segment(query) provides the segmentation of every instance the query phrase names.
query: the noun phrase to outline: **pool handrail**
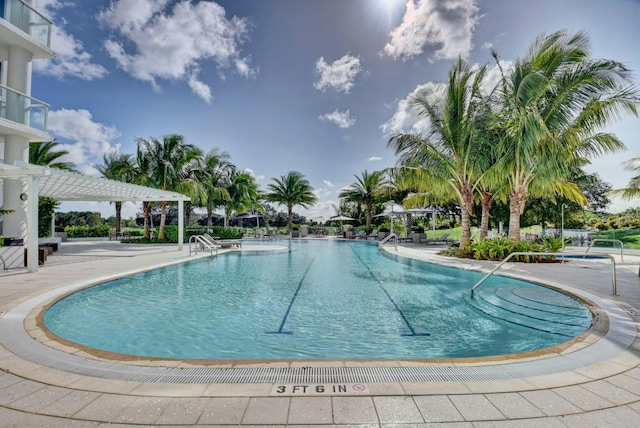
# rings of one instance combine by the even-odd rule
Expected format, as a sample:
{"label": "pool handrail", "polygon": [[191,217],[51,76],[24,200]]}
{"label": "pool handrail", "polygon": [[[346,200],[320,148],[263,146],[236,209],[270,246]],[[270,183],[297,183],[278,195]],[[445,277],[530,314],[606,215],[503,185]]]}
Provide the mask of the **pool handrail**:
{"label": "pool handrail", "polygon": [[202,235],[194,235],[189,238],[189,256],[191,256],[192,250],[192,242],[194,245],[194,252],[197,253],[198,249],[198,244],[202,245],[202,248],[210,251],[212,255],[214,250],[217,256],[218,252],[218,247],[215,243],[211,242],[208,238]]}
{"label": "pool handrail", "polygon": [[398,236],[394,233],[390,233],[390,234],[384,237],[378,244],[379,247],[383,246],[385,244],[390,240],[395,238],[396,240],[396,245]]}
{"label": "pool handrail", "polygon": [[[569,253],[547,252],[512,252],[496,266],[493,270],[488,273],[471,288],[471,296],[473,299],[475,289],[483,283],[513,257],[520,255],[556,256],[564,255],[577,256],[582,256],[582,253]],[[601,257],[609,258],[612,264],[612,295],[617,296],[617,288],[616,269],[615,258],[609,254],[597,255]]]}
{"label": "pool handrail", "polygon": [[616,242],[620,243],[621,258],[621,262],[624,262],[624,245],[622,241],[617,239],[597,238],[596,238],[592,240],[592,241],[584,254],[583,258],[585,258],[587,254],[595,242],[611,242],[615,243]]}

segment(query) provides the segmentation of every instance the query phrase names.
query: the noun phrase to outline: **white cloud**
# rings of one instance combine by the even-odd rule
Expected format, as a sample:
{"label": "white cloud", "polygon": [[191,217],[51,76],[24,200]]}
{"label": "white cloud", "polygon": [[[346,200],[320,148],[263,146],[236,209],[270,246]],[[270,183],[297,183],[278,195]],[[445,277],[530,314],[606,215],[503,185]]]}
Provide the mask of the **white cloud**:
{"label": "white cloud", "polygon": [[[96,163],[101,163],[104,154],[114,151],[119,151],[120,145],[112,142],[121,135],[115,127],[102,124],[94,121],[90,112],[83,109],[77,110],[62,109],[49,111],[48,131],[61,142],[61,148],[68,151],[69,155],[65,156],[64,160],[72,162],[78,166],[78,170],[84,173],[93,174],[97,172],[92,165]],[[68,143],[60,140],[70,141]]]}
{"label": "white cloud", "polygon": [[371,162],[378,161],[382,160],[382,158],[377,156],[373,156],[367,159]]}
{"label": "white cloud", "polygon": [[247,168],[245,168],[244,171],[245,173],[250,175],[252,177],[257,180],[264,180],[266,176],[262,175],[256,175],[253,169]]}
{"label": "white cloud", "polygon": [[118,31],[124,40],[110,39],[105,41],[104,46],[109,56],[115,60],[119,67],[136,78],[150,83],[155,91],[160,89],[157,79],[185,81],[194,93],[205,101],[210,102],[212,98],[210,86],[199,79],[199,73],[205,61],[214,61],[220,70],[233,69],[243,77],[251,77],[256,75],[258,70],[250,67],[250,56],[241,56],[240,45],[247,39],[252,23],[246,18],[226,18],[224,8],[212,1],[202,1],[194,3],[190,0],[180,0],[169,11],[165,8],[174,3],[167,0],[117,0],[99,14],[99,20],[109,27]]}
{"label": "white cloud", "polygon": [[[381,125],[383,132],[387,135],[398,133],[421,133],[429,127],[429,120],[424,116],[419,113],[419,109],[413,104],[413,100],[417,98],[425,98],[431,103],[436,103],[445,97],[446,83],[428,82],[425,84],[420,85],[403,99],[398,102],[396,107],[396,111],[390,120]],[[487,95],[493,90],[500,80],[501,76],[500,69],[496,64],[487,68],[481,89],[483,95]],[[509,73],[514,67],[514,63],[510,61],[502,61],[501,59],[500,63],[505,73]],[[474,66],[474,70],[480,67]]]}
{"label": "white cloud", "polygon": [[354,84],[355,79],[361,70],[359,58],[350,55],[346,55],[329,65],[322,56],[316,63],[316,71],[320,78],[314,85],[316,89],[324,91],[328,88],[332,88],[339,92],[349,93]]}
{"label": "white cloud", "polygon": [[384,46],[384,53],[396,59],[401,58],[405,60],[424,53],[425,45],[437,45],[441,46],[433,55],[433,59],[454,59],[459,56],[467,57],[473,47],[472,40],[473,31],[479,18],[476,0],[419,0],[417,6],[414,0],[408,0],[406,6],[406,11],[401,24],[391,32],[391,40]]}
{"label": "white cloud", "polygon": [[[65,21],[60,18],[52,28],[51,41],[51,47],[56,53],[56,58],[36,61],[33,62],[33,67],[36,72],[53,76],[60,79],[68,76],[88,80],[100,79],[107,74],[107,70],[101,65],[92,63],[92,55],[85,51],[83,44],[72,35],[66,32],[64,27]],[[56,0],[40,0],[37,5],[42,10],[55,19],[57,11],[61,8],[70,5],[62,1]]]}
{"label": "white cloud", "polygon": [[384,123],[381,127],[385,135],[407,132],[415,133],[419,133],[428,128],[429,122],[427,118],[421,115],[411,101],[417,97],[424,97],[432,102],[442,98],[445,94],[445,84],[440,83],[429,82],[419,86],[405,98],[398,102],[396,111],[390,120]]}
{"label": "white cloud", "polygon": [[354,125],[357,119],[350,117],[350,112],[348,108],[345,112],[340,112],[336,109],[334,112],[325,114],[318,117],[320,119],[329,121],[335,123],[338,127],[343,128],[348,128]]}
{"label": "white cloud", "polygon": [[323,179],[323,181],[324,185],[328,187],[329,188],[333,188],[336,186],[329,180]]}

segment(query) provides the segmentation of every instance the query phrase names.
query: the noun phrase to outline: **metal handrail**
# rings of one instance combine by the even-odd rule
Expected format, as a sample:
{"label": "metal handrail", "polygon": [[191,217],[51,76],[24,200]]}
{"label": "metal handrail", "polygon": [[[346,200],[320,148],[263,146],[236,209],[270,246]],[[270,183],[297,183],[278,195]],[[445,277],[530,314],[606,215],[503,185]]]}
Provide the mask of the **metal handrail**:
{"label": "metal handrail", "polygon": [[[475,289],[483,283],[513,257],[519,255],[527,255],[550,256],[558,256],[563,254],[573,256],[582,256],[582,253],[570,253],[544,252],[512,252],[503,260],[496,267],[473,286],[471,290],[471,296],[473,299]],[[609,258],[612,264],[612,295],[617,296],[617,288],[616,271],[615,258],[608,254],[598,255],[599,256]]]}
{"label": "metal handrail", "polygon": [[622,241],[617,239],[616,239],[595,238],[588,247],[585,253],[583,259],[587,254],[595,242],[599,241],[600,242],[611,242],[615,243],[616,242],[620,243],[621,257],[621,262],[624,262],[624,254],[623,256],[624,249],[624,245]]}
{"label": "metal handrail", "polygon": [[398,238],[398,236],[394,233],[390,233],[390,234],[381,240],[378,245],[380,247],[385,244],[390,240],[394,238]]}
{"label": "metal handrail", "polygon": [[203,249],[205,248],[209,250],[212,255],[214,250],[217,256],[218,252],[218,246],[212,243],[206,238],[201,235],[194,235],[189,238],[189,256],[191,256],[192,250],[192,243],[196,244],[194,248],[195,248],[194,252],[197,253],[197,244],[201,244]]}

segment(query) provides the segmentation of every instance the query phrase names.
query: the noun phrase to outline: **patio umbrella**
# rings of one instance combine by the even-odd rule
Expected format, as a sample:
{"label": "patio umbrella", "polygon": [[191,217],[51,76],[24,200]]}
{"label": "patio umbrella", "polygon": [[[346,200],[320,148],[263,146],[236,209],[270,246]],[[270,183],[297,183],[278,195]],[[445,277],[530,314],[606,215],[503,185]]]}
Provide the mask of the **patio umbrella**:
{"label": "patio umbrella", "polygon": [[341,215],[339,215],[337,216],[332,217],[328,220],[333,221],[351,221],[356,220],[353,218]]}
{"label": "patio umbrella", "polygon": [[257,222],[256,229],[256,234],[258,233],[260,225],[260,218],[264,216],[261,213],[257,212],[250,212],[236,217],[236,219],[251,219],[255,218]]}

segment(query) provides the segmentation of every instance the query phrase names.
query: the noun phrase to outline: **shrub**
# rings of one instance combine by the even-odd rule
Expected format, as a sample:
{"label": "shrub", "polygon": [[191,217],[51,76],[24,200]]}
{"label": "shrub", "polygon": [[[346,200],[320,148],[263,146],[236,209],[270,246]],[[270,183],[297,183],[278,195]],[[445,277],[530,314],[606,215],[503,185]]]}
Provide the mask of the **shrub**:
{"label": "shrub", "polygon": [[[474,242],[463,252],[457,251],[461,257],[473,258],[479,260],[488,260],[499,261],[504,259],[510,254],[514,252],[556,252],[562,248],[562,238],[543,238],[540,242],[534,241],[530,242],[522,241],[518,244],[514,244],[506,237],[494,239],[485,239]],[[549,261],[549,256],[525,255],[520,255],[513,258],[514,261],[523,261],[527,263],[536,262]],[[552,255],[551,260],[556,259]]]}
{"label": "shrub", "polygon": [[101,225],[92,227],[84,225],[86,226],[66,226],[64,230],[69,238],[99,237],[108,237],[110,228],[106,225]]}

